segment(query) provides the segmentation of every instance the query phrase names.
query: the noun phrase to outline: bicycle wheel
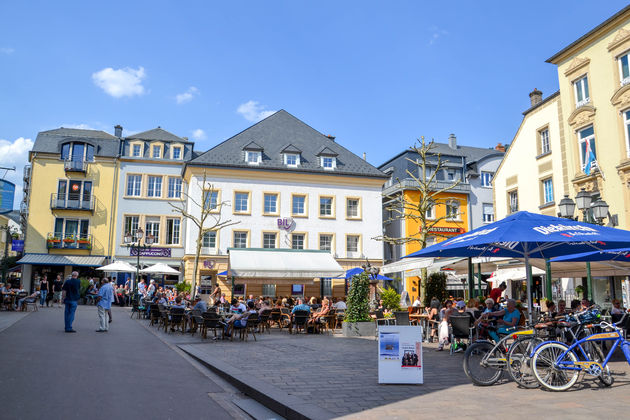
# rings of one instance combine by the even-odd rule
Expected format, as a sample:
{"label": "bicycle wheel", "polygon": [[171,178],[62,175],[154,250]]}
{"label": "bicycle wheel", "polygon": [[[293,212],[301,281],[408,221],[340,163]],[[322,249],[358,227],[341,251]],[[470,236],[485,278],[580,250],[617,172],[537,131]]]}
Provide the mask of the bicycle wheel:
{"label": "bicycle wheel", "polygon": [[465,372],[475,385],[484,386],[489,386],[494,384],[501,376],[505,362],[503,362],[503,367],[497,366],[497,362],[489,363],[484,362],[486,355],[490,358],[504,359],[505,355],[499,350],[494,350],[494,345],[488,342],[478,342],[471,345],[466,351],[463,364]]}
{"label": "bicycle wheel", "polygon": [[538,344],[543,343],[542,339],[533,336],[519,339],[513,343],[509,350],[507,358],[507,368],[510,376],[519,386],[531,389],[539,387],[539,383],[534,375],[531,362],[531,354]]}
{"label": "bicycle wheel", "polygon": [[549,342],[541,346],[535,353],[531,361],[534,374],[539,383],[545,388],[551,391],[565,391],[575,384],[578,378],[579,370],[558,369],[558,362],[571,362],[575,363],[578,360],[573,352],[569,352],[559,361],[560,356],[570,347],[559,343]]}
{"label": "bicycle wheel", "polygon": [[[587,342],[582,345],[589,356],[591,360],[597,362],[601,364],[605,361],[605,357],[600,347],[597,343],[591,342]],[[598,377],[599,381],[605,386],[608,387],[612,385],[614,381],[614,379],[607,364],[606,366],[602,368],[602,372]]]}

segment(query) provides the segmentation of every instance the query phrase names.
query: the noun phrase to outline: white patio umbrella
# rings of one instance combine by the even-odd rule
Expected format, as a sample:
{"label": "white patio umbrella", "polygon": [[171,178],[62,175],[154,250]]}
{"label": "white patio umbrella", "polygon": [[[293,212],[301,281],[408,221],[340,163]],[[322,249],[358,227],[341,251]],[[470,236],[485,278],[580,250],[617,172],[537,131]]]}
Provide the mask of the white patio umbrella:
{"label": "white patio umbrella", "polygon": [[140,270],[140,273],[146,274],[150,274],[177,275],[181,274],[180,272],[163,263],[158,263],[144,269]]}
{"label": "white patio umbrella", "polygon": [[107,272],[136,272],[136,267],[126,262],[122,261],[114,261],[113,263],[97,268],[96,270]]}

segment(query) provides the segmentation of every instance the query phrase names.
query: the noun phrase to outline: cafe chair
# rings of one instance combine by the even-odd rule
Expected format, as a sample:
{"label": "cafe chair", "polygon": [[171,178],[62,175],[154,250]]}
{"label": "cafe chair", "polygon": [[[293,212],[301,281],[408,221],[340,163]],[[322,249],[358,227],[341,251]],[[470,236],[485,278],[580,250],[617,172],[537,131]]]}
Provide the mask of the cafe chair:
{"label": "cafe chair", "polygon": [[396,324],[396,325],[401,326],[407,326],[411,325],[411,322],[409,316],[409,312],[405,311],[395,311],[394,313]]}
{"label": "cafe chair", "polygon": [[245,327],[233,325],[233,329],[232,334],[231,341],[233,341],[236,331],[238,331],[241,341],[247,341],[248,335],[251,334],[256,342],[255,329],[258,328],[260,319],[257,313],[251,313],[247,319]]}
{"label": "cafe chair", "polygon": [[289,332],[295,331],[296,335],[301,328],[305,333],[306,331],[308,322],[310,315],[307,311],[298,310],[293,313],[293,318],[289,326]]}
{"label": "cafe chair", "polygon": [[449,320],[451,328],[450,329],[450,338],[451,346],[450,353],[452,356],[454,349],[453,343],[455,343],[455,339],[466,340],[466,344],[468,347],[472,343],[474,330],[475,329],[473,324],[472,317],[467,315],[463,316],[455,315],[450,315]]}

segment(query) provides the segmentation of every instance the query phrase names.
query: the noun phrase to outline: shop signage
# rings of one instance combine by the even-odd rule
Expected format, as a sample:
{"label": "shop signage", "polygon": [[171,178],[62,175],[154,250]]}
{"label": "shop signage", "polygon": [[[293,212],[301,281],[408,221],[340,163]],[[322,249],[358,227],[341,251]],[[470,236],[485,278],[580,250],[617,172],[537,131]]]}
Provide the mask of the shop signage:
{"label": "shop signage", "polygon": [[11,249],[16,252],[23,252],[24,250],[24,240],[12,240]]}
{"label": "shop signage", "polygon": [[214,267],[216,263],[214,260],[204,260],[203,263],[204,268],[210,269],[214,268]]}
{"label": "shop signage", "polygon": [[144,248],[137,249],[139,248],[131,247],[130,250],[130,256],[138,256],[138,250],[140,251],[139,255],[147,257],[171,257],[171,248],[163,248],[157,247],[153,248]]}
{"label": "shop signage", "polygon": [[278,218],[277,221],[278,228],[284,230],[289,231],[293,229],[295,224],[293,218],[289,217],[287,218]]}
{"label": "shop signage", "polygon": [[378,347],[379,351],[378,366],[378,384],[423,384],[422,332],[422,326],[379,326],[378,331]]}
{"label": "shop signage", "polygon": [[464,228],[454,227],[433,227],[427,232],[431,233],[450,234],[460,234],[465,233],[465,232]]}

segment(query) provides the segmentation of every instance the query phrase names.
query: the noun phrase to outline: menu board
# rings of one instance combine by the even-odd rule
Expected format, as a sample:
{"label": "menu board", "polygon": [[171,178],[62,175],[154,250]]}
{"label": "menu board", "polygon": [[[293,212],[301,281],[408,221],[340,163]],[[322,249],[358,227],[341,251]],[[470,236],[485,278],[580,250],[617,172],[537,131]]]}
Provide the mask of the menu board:
{"label": "menu board", "polygon": [[423,384],[422,332],[422,326],[379,326],[378,335],[378,383],[385,384]]}

